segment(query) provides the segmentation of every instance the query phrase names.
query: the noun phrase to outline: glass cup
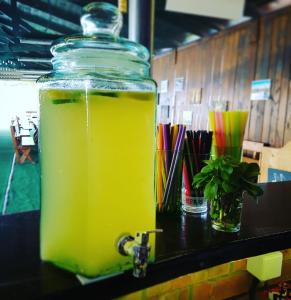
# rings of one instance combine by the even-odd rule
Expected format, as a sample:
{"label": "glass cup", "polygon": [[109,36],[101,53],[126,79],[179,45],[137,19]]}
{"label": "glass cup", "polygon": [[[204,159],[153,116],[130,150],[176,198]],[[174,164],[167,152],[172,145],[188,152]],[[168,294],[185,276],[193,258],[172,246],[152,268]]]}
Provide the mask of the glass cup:
{"label": "glass cup", "polygon": [[213,144],[212,149],[213,157],[215,157],[216,158],[224,155],[225,156],[230,156],[237,161],[240,162],[242,158],[242,144],[236,146],[230,147],[225,146],[221,147],[217,146],[218,145]]}
{"label": "glass cup", "polygon": [[244,194],[230,193],[222,197],[211,201],[210,209],[210,213],[212,225],[212,228],[219,231],[230,232],[239,232],[241,224],[241,219],[243,203],[243,198]]}
{"label": "glass cup", "polygon": [[185,153],[183,159],[183,175],[181,195],[182,210],[188,213],[199,214],[206,213],[208,209],[208,200],[204,197],[203,189],[197,189],[193,187],[193,177],[200,172],[205,165],[205,160],[210,160],[210,153],[201,155],[199,155],[192,153]]}
{"label": "glass cup", "polygon": [[208,203],[207,199],[203,196],[188,196],[187,194],[187,190],[183,188],[181,198],[182,196],[182,210],[189,213],[197,213],[201,214],[202,213],[206,213],[208,209]]}

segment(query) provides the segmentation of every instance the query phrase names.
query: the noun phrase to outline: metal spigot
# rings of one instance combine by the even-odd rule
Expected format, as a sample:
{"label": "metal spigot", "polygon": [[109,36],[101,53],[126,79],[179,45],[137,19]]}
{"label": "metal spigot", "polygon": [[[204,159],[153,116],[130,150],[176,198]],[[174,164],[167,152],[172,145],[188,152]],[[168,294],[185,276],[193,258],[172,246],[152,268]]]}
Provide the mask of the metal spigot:
{"label": "metal spigot", "polygon": [[119,253],[125,256],[133,256],[133,276],[137,278],[141,278],[146,276],[146,271],[148,263],[148,259],[150,252],[151,248],[149,244],[149,234],[154,233],[163,232],[163,229],[158,229],[149,231],[141,232],[137,232],[136,237],[130,235],[122,236],[118,243],[118,247]]}

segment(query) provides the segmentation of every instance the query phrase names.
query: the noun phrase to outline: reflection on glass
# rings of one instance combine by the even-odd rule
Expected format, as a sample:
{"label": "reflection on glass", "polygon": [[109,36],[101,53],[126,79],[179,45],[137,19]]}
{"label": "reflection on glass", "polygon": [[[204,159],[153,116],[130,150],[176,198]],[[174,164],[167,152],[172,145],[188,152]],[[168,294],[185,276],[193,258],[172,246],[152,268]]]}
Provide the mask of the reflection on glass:
{"label": "reflection on glass", "polygon": [[1,96],[0,101],[0,180],[0,214],[7,214],[39,209],[39,174],[38,151],[38,126],[39,122],[38,103],[38,91],[35,82],[11,81],[2,80],[0,83]]}

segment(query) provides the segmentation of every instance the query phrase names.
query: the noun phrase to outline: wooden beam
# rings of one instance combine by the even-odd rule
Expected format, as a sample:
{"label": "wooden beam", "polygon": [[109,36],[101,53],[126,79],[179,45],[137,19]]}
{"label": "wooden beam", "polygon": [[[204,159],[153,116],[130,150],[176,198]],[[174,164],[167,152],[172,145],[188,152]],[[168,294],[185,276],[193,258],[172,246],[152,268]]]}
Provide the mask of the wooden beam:
{"label": "wooden beam", "polygon": [[162,12],[158,12],[157,17],[164,21],[186,31],[186,32],[190,32],[200,36],[207,36],[211,32],[213,33],[218,31],[217,26],[212,24],[205,20],[204,22],[202,19],[196,20],[198,19],[193,16],[189,15],[181,14],[165,11],[160,11]]}
{"label": "wooden beam", "polygon": [[34,23],[38,24],[43,27],[46,27],[53,30],[57,33],[61,35],[62,34],[68,34],[75,33],[75,31],[71,28],[66,28],[66,26],[63,26],[62,22],[59,19],[59,23],[57,23],[53,22],[49,19],[47,14],[43,17],[37,16],[40,14],[34,14],[34,11],[35,12],[33,8],[30,9],[30,13],[29,10],[24,10],[22,5],[22,10],[17,9],[16,11],[12,9],[12,7],[6,3],[5,2],[1,2],[1,11],[12,19],[16,16],[21,20],[22,17],[23,21],[30,21]]}
{"label": "wooden beam", "polygon": [[[45,2],[40,0],[36,1],[26,0],[18,0],[18,2],[26,5],[36,9],[55,16],[58,18],[69,22],[78,25],[80,24],[80,19],[82,8],[78,6],[80,10],[78,15],[77,13],[76,15],[73,11],[67,11],[63,8],[58,7],[53,1],[50,1],[46,3]],[[76,6],[76,4],[69,4],[72,6]]]}
{"label": "wooden beam", "polygon": [[42,11],[34,8],[28,5],[24,4],[18,2],[17,9],[19,13],[19,16],[29,20],[29,19],[34,20],[35,23],[38,23],[45,26],[49,25],[50,27],[56,31],[58,31],[64,33],[75,33],[75,32],[80,30],[80,25],[78,25],[72,22],[70,22],[56,16],[53,10],[51,13]]}

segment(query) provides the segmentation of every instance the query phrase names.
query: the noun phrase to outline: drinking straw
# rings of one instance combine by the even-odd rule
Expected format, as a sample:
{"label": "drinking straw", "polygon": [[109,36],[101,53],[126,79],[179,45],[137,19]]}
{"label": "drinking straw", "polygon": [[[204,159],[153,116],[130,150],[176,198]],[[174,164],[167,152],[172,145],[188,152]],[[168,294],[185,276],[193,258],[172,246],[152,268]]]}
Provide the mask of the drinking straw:
{"label": "drinking straw", "polygon": [[194,169],[193,167],[195,166],[195,162],[191,160],[192,155],[193,157],[194,150],[193,139],[191,134],[192,132],[187,130],[186,133],[187,140],[186,138],[187,144],[186,142],[187,153],[189,157],[189,161],[191,168],[191,172],[193,176],[193,169]]}
{"label": "drinking straw", "polygon": [[222,112],[215,112],[215,126],[216,130],[217,146],[217,151],[218,155],[222,155],[224,154],[223,152],[225,148],[225,134],[224,130],[223,121]]}
{"label": "drinking straw", "polygon": [[240,127],[242,135],[241,133],[241,146],[243,141],[244,135],[245,130],[248,117],[248,111],[241,111]]}
{"label": "drinking straw", "polygon": [[199,132],[194,131],[192,135],[193,137],[194,152],[193,155],[194,164],[196,173],[200,172],[199,171],[198,164],[198,159],[200,150],[199,149]]}
{"label": "drinking straw", "polygon": [[213,129],[211,130],[215,132],[216,131],[215,128],[216,130],[215,125],[215,116],[214,111],[209,111],[209,118],[210,128]]}
{"label": "drinking straw", "polygon": [[240,115],[238,111],[232,111],[230,112],[229,113],[230,118],[231,136],[231,144],[230,153],[227,154],[233,155],[232,156],[232,157],[238,160],[240,160],[240,156],[238,152],[240,152]]}
{"label": "drinking straw", "polygon": [[170,167],[170,132],[170,125],[168,124],[164,124],[162,125],[163,129],[163,136],[164,144],[165,158],[166,174],[168,175]]}
{"label": "drinking straw", "polygon": [[162,184],[162,191],[164,191],[166,184],[167,177],[165,167],[165,163],[163,157],[163,150],[161,153],[161,168]]}
{"label": "drinking straw", "polygon": [[201,168],[202,162],[204,159],[205,154],[207,154],[207,146],[208,132],[204,130],[202,131],[201,132],[201,138],[200,136],[201,142],[201,149],[200,151],[201,155],[200,157],[204,156],[203,157],[202,161],[200,158],[200,166]]}
{"label": "drinking straw", "polygon": [[219,126],[218,117],[218,113],[216,112],[214,112],[215,129],[215,140],[216,142],[215,153],[218,157],[220,154],[218,149],[221,148],[221,140],[220,136],[221,134],[220,130],[221,132],[221,127]]}
{"label": "drinking straw", "polygon": [[192,158],[193,152],[191,152],[191,143],[189,139],[189,132],[186,131],[186,133],[187,137],[185,141],[184,155],[185,163],[186,161],[187,172],[189,176],[189,180],[192,182],[194,174],[193,162],[191,158]]}
{"label": "drinking straw", "polygon": [[235,148],[236,152],[236,156],[238,160],[242,160],[241,159],[242,143],[243,141],[246,124],[248,115],[248,112],[244,111],[235,111],[235,116],[236,126],[238,127],[237,143],[237,147]]}
{"label": "drinking straw", "polygon": [[161,207],[161,195],[162,185],[161,170],[160,153],[159,147],[160,133],[159,127],[158,125],[157,136],[157,172],[156,170],[157,182],[156,186],[157,200],[158,206]]}
{"label": "drinking straw", "polygon": [[163,150],[163,125],[161,124],[159,124],[158,129],[158,150],[161,150],[159,151]]}
{"label": "drinking straw", "polygon": [[209,111],[209,115],[208,113],[209,119],[209,126],[211,130],[215,133],[213,136],[212,143],[213,153],[216,154],[216,149],[215,149],[217,145],[216,136],[215,120],[215,116],[214,111]]}
{"label": "drinking straw", "polygon": [[157,169],[157,197],[159,209],[161,209],[162,205],[163,189],[162,174],[162,170],[163,166],[162,165],[163,159],[162,155],[163,145],[163,135],[162,124],[159,124],[158,129],[158,150]]}
{"label": "drinking straw", "polygon": [[181,148],[183,144],[184,137],[186,129],[187,128],[183,126],[179,126],[179,130],[176,145],[175,143],[174,153],[172,158],[172,162],[170,168],[169,175],[168,175],[166,187],[163,200],[163,207],[166,211],[169,205],[169,201],[170,191],[173,186],[173,180],[175,172],[177,168],[178,163],[180,154]]}
{"label": "drinking straw", "polygon": [[241,120],[241,112],[239,111],[234,111],[233,114],[234,130],[233,130],[235,134],[232,136],[234,136],[234,140],[233,145],[236,146],[240,146],[240,138],[242,134],[241,131],[240,118]]}
{"label": "drinking straw", "polygon": [[[176,178],[174,178],[173,181],[173,185],[171,189],[171,191],[169,195],[169,208],[168,206],[167,210],[174,210],[175,208],[175,201],[177,185],[175,184],[176,182]],[[170,143],[172,146],[172,142],[174,142],[174,148],[175,146],[177,136],[174,141],[173,141],[173,135],[171,141],[170,139]],[[170,165],[172,162],[172,154],[171,156]],[[179,130],[179,125],[177,125],[177,129]],[[172,151],[173,151],[172,148],[171,146],[171,150]],[[166,188],[166,184],[165,182],[165,186]],[[166,179],[167,181],[167,178]]]}
{"label": "drinking straw", "polygon": [[[191,183],[192,185],[194,175],[201,171],[203,166],[203,162],[205,159],[209,159],[211,148],[213,132],[208,132],[204,130],[200,131],[193,131],[187,130],[186,135],[184,151],[183,168],[183,173],[184,183],[186,190],[185,192],[186,196],[200,196],[199,190],[192,188]],[[195,160],[195,163],[192,162]]]}
{"label": "drinking straw", "polygon": [[173,129],[172,143],[171,147],[172,151],[174,150],[175,146],[178,133],[178,125],[176,124],[172,127]]}
{"label": "drinking straw", "polygon": [[244,111],[240,111],[236,110],[237,111],[212,112],[214,111],[209,112],[209,120],[210,126],[214,133],[213,136],[213,152],[216,156],[225,155],[230,155],[239,161],[241,158],[241,151],[245,128],[248,116],[248,112]]}
{"label": "drinking straw", "polygon": [[185,155],[184,157],[183,166],[183,170],[184,182],[186,189],[186,194],[187,196],[191,196],[191,186],[190,182],[194,181],[192,180],[194,179],[189,179],[192,178],[188,175],[189,173],[189,165],[187,165],[188,157],[187,159]]}
{"label": "drinking straw", "polygon": [[231,140],[231,132],[229,116],[230,116],[230,112],[228,112],[224,111],[223,113],[222,111],[223,117],[223,123],[225,130],[225,136],[226,146],[227,148],[231,148],[232,145]]}
{"label": "drinking straw", "polygon": [[[207,155],[211,155],[210,154],[211,148],[213,135],[213,131],[209,131],[207,134],[207,137],[206,150],[205,150]],[[208,157],[209,160],[209,156]]]}
{"label": "drinking straw", "polygon": [[185,132],[182,138],[181,147],[178,153],[177,167],[175,171],[174,170],[173,187],[171,194],[171,203],[173,204],[172,206],[174,211],[180,210],[180,207],[181,205],[179,197],[177,197],[178,193],[180,193],[181,185],[182,174],[183,164],[183,151]]}

